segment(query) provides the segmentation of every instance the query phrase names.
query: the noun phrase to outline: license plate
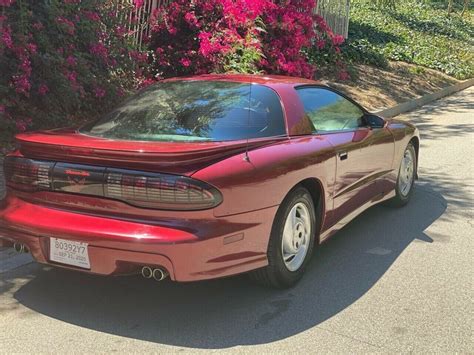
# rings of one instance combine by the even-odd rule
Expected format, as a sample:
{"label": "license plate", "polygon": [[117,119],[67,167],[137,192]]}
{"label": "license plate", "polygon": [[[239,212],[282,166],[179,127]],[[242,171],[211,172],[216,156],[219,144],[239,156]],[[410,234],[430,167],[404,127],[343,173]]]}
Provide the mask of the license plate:
{"label": "license plate", "polygon": [[88,244],[86,243],[67,240],[60,239],[56,238],[50,238],[50,260],[60,263],[70,265],[87,269],[90,269],[90,264],[88,252]]}

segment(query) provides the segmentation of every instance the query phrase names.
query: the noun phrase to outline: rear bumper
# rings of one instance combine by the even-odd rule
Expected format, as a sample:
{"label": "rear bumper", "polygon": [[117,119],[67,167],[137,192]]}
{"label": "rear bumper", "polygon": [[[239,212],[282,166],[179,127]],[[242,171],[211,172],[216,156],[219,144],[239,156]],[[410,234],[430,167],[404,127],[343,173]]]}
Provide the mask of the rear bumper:
{"label": "rear bumper", "polygon": [[[177,227],[168,220],[158,220],[151,224],[72,212],[44,206],[25,201],[11,194],[0,205],[0,240],[24,243],[38,262],[101,275],[121,275],[138,273],[143,265],[165,267],[173,281],[190,281],[208,279],[232,275],[263,267],[268,264],[266,253],[272,223],[278,206],[260,210],[226,217],[216,218],[210,213],[207,218],[175,220]],[[91,268],[87,270],[51,262],[49,258],[49,245],[50,237],[87,242]]]}

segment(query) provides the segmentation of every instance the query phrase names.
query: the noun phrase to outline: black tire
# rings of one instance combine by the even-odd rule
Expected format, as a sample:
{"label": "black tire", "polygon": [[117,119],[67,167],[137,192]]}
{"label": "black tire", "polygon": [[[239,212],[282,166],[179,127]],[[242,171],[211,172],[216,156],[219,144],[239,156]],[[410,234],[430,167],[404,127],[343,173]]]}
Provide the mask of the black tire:
{"label": "black tire", "polygon": [[400,172],[401,172],[402,163],[400,164],[399,171],[397,179],[396,187],[395,188],[396,196],[388,201],[388,205],[395,207],[401,207],[406,205],[410,200],[414,190],[414,183],[416,178],[417,166],[417,156],[416,151],[414,145],[410,142],[404,152],[404,156],[408,150],[412,155],[413,159],[413,175],[410,187],[408,193],[403,194],[400,189],[400,182],[401,176]]}
{"label": "black tire", "polygon": [[[315,210],[312,198],[308,190],[303,187],[297,187],[288,194],[279,208],[272,226],[267,255],[268,257],[269,265],[264,268],[256,270],[250,273],[251,279],[264,286],[274,288],[284,289],[294,286],[303,276],[306,267],[311,258],[314,246],[316,230],[316,225]],[[311,228],[307,252],[303,262],[299,268],[294,271],[290,271],[285,264],[283,257],[282,246],[283,231],[287,217],[290,212],[298,203],[303,203],[309,211]]]}

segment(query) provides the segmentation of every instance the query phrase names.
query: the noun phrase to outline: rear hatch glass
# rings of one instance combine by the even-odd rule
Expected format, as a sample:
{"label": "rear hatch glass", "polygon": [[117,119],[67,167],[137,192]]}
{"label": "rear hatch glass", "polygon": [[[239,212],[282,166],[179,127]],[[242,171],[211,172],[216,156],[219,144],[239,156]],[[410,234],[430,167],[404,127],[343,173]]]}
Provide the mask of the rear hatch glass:
{"label": "rear hatch glass", "polygon": [[244,83],[209,81],[176,81],[156,84],[140,92],[97,121],[83,127],[80,133],[109,139],[166,142],[201,142],[228,141],[279,136],[286,134],[284,118],[279,98],[273,90],[266,86]]}

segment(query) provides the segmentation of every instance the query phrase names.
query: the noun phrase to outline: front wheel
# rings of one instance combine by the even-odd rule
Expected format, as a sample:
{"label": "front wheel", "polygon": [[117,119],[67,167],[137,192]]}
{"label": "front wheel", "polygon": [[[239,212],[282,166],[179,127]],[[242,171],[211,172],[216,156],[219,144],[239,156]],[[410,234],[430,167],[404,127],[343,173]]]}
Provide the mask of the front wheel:
{"label": "front wheel", "polygon": [[417,166],[416,152],[414,147],[412,143],[409,143],[405,151],[400,164],[399,172],[396,187],[395,189],[396,195],[391,201],[390,199],[390,204],[394,206],[402,206],[406,205],[409,201],[413,193],[414,187],[414,183],[416,174]]}
{"label": "front wheel", "polygon": [[268,256],[269,266],[255,271],[251,273],[251,278],[263,285],[276,288],[287,288],[293,286],[303,275],[305,268],[311,257],[314,245],[315,233],[315,208],[310,194],[304,187],[299,187],[290,192],[283,202],[278,211],[274,221],[270,238],[268,252]]}

